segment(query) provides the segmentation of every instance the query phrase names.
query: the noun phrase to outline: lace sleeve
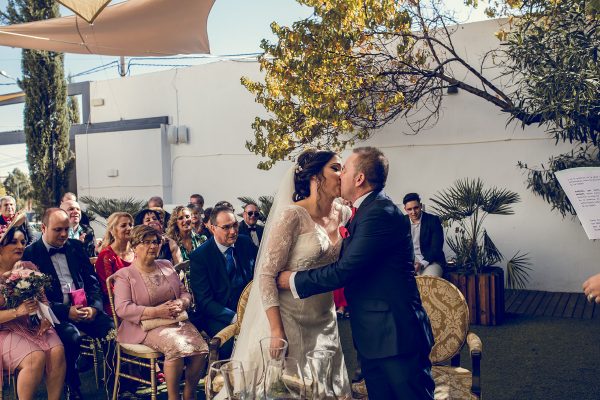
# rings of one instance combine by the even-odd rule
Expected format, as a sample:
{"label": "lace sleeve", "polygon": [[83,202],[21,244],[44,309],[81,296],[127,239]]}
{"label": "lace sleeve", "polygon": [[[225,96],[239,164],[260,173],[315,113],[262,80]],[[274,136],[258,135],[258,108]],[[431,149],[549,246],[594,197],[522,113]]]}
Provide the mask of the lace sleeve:
{"label": "lace sleeve", "polygon": [[259,265],[259,286],[263,307],[266,311],[269,307],[279,306],[278,290],[276,286],[276,276],[287,266],[290,251],[292,248],[300,231],[300,219],[297,210],[293,207],[289,207],[282,212],[278,220],[270,231],[265,243],[266,247],[262,252],[262,258]]}
{"label": "lace sleeve", "polygon": [[351,217],[352,213],[351,208],[345,205],[341,202],[341,201],[337,200],[334,202],[334,206],[338,212],[338,216],[339,220],[338,222],[338,226],[342,226],[346,225],[349,221]]}

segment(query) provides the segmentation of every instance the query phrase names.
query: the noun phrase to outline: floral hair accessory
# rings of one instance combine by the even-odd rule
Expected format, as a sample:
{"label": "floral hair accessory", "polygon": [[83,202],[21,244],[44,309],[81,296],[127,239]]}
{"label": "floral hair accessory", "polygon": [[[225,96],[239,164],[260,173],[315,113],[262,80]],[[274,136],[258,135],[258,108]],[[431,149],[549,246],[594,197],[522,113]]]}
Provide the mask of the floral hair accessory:
{"label": "floral hair accessory", "polygon": [[298,173],[302,172],[303,168],[299,165],[297,165],[295,171],[297,173]]}

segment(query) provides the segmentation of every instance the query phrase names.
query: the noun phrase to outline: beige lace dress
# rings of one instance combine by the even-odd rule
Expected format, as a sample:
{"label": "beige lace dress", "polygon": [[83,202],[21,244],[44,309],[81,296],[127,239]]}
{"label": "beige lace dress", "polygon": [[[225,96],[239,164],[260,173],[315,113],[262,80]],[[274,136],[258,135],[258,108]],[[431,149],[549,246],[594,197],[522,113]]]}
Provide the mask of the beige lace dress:
{"label": "beige lace dress", "polygon": [[[269,233],[265,243],[266,248],[261,251],[261,259],[254,279],[260,290],[251,292],[249,305],[258,300],[251,298],[258,293],[263,311],[273,306],[279,306],[285,331],[289,343],[288,356],[296,358],[308,375],[309,369],[305,354],[312,350],[333,350],[335,354],[332,366],[332,378],[335,395],[342,399],[350,394],[350,386],[338,333],[337,321],[332,292],[317,295],[304,299],[295,299],[290,291],[279,291],[276,286],[276,277],[282,270],[297,271],[320,267],[336,261],[338,259],[342,241],[338,228],[346,223],[351,213],[349,208],[335,202],[325,228],[313,221],[307,210],[301,206],[291,205],[285,208]],[[249,322],[245,316],[234,354],[234,358],[248,359],[247,355],[256,354],[258,342],[262,337],[269,336],[267,317],[254,318]]]}
{"label": "beige lace dress", "polygon": [[[166,361],[199,354],[208,353],[208,346],[192,323],[188,320],[176,324],[159,327],[150,330],[142,343],[147,346],[159,351],[163,353]],[[150,306],[157,306],[167,301],[175,299],[174,293],[162,272],[158,269],[151,273],[140,272],[149,294],[150,302]],[[181,288],[182,293],[188,293],[182,283]]]}

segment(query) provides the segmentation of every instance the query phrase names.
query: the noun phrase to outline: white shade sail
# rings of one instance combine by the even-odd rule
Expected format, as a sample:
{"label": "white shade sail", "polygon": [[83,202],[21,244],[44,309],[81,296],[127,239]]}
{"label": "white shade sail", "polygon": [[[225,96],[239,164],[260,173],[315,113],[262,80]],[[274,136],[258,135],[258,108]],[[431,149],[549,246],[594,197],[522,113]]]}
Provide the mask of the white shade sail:
{"label": "white shade sail", "polygon": [[93,24],[89,24],[77,15],[72,16],[0,27],[0,45],[14,47],[70,53],[110,55],[115,56],[163,56],[179,54],[210,53],[207,31],[207,22],[214,0],[130,0],[126,2],[106,7],[98,16]]}
{"label": "white shade sail", "polygon": [[112,0],[56,0],[60,3],[88,22],[89,23],[93,23],[96,18],[99,14]]}

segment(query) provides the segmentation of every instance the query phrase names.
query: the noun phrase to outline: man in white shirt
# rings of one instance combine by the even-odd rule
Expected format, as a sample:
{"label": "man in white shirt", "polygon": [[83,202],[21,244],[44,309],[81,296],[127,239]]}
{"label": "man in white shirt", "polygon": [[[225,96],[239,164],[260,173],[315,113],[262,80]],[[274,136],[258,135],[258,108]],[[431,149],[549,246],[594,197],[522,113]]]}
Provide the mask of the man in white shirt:
{"label": "man in white shirt", "polygon": [[443,267],[445,264],[445,257],[443,251],[444,237],[442,225],[439,217],[428,213],[424,212],[419,195],[416,193],[409,193],[403,197],[404,210],[407,214],[405,218],[407,219],[411,227],[411,233],[415,257],[414,262],[415,271],[417,275],[437,276],[440,277],[443,275]]}

